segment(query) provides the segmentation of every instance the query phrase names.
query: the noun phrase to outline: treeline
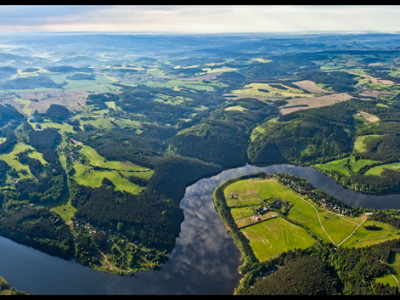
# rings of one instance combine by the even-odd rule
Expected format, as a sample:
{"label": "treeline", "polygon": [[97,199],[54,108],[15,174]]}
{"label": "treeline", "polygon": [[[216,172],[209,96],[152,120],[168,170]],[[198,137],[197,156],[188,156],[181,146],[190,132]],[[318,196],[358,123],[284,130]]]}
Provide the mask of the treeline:
{"label": "treeline", "polygon": [[396,228],[400,228],[400,216],[399,211],[395,210],[385,209],[386,210],[381,210],[374,212],[372,216],[369,216],[370,219],[381,222],[389,224]]}
{"label": "treeline", "polygon": [[320,243],[303,250],[298,249],[281,254],[278,258],[260,263],[245,275],[239,287],[235,290],[235,294],[242,295],[356,295],[399,295],[398,288],[377,283],[375,279],[392,273],[388,263],[393,263],[393,259],[396,253],[400,253],[400,240],[398,239],[362,248],[341,248],[335,249],[332,245]]}
{"label": "treeline", "polygon": [[12,129],[10,128],[3,127],[0,131],[2,136],[3,136],[7,139],[2,143],[0,145],[0,153],[8,153],[12,151],[17,143],[17,137]]}
{"label": "treeline", "polygon": [[132,132],[123,130],[118,128],[106,131],[98,130],[94,131],[90,130],[80,131],[72,135],[72,137],[95,149],[99,154],[109,160],[128,161],[144,166],[153,168],[156,158],[162,156],[163,152],[166,148],[166,145],[161,140],[154,137],[147,137],[145,136],[132,134]]}
{"label": "treeline", "polygon": [[73,258],[75,252],[73,238],[68,227],[58,215],[44,208],[36,208],[27,206],[21,207],[18,206],[14,208],[9,207],[0,211],[0,234],[15,241],[35,248],[50,254],[67,259]]}
{"label": "treeline", "polygon": [[[226,167],[241,165],[247,162],[246,150],[252,129],[263,121],[274,116],[278,113],[278,109],[274,106],[251,98],[236,100],[233,104],[228,104],[219,109],[215,110],[209,117],[203,119],[195,125],[180,132],[171,139],[171,145],[176,153],[182,155],[197,158],[204,161],[217,164]],[[244,111],[226,110],[226,108],[233,105],[239,105],[243,107]]]}
{"label": "treeline", "polygon": [[166,197],[171,198],[179,202],[184,193],[186,186],[195,182],[201,178],[213,175],[223,170],[223,167],[192,158],[177,156],[168,156],[159,160],[155,166],[155,171],[148,184],[148,189],[156,191]]}
{"label": "treeline", "polygon": [[143,114],[146,120],[151,122],[155,122],[163,124],[175,124],[179,118],[188,118],[194,111],[191,109],[178,105],[171,105],[158,102],[152,100],[156,99],[154,95],[150,92],[146,91],[137,91],[135,92],[124,93],[120,95],[120,100],[118,104],[124,111],[137,114]]}
{"label": "treeline", "polygon": [[270,275],[264,278],[258,278],[251,289],[245,291],[241,294],[248,295],[335,295],[339,294],[339,282],[333,271],[329,268],[327,264],[317,257],[311,256],[298,256],[287,260],[286,264],[281,267]]}
{"label": "treeline", "polygon": [[280,78],[285,77],[293,78],[294,79],[299,77],[296,75],[300,72],[304,72],[312,70],[316,70],[320,68],[313,62],[313,54],[303,53],[298,53],[294,54],[288,54],[276,56],[271,56],[272,62],[261,64],[257,64],[252,68],[242,71],[245,75],[248,83],[251,82],[262,82],[280,79]]}
{"label": "treeline", "polygon": [[7,90],[21,89],[25,89],[48,88],[62,88],[63,84],[58,84],[53,81],[48,75],[44,74],[42,74],[35,76],[23,77],[19,77],[14,79],[10,79],[0,83],[0,88]]}
{"label": "treeline", "polygon": [[15,185],[16,191],[14,195],[15,199],[20,200],[28,200],[33,203],[44,203],[60,201],[67,190],[66,176],[65,171],[60,162],[56,148],[61,141],[61,136],[56,129],[52,128],[45,129],[42,131],[36,131],[31,128],[28,128],[28,144],[32,146],[42,153],[44,159],[49,163],[43,166],[39,160],[28,157],[26,152],[18,155],[21,162],[27,164],[35,177],[19,180]]}
{"label": "treeline", "polygon": [[1,127],[5,126],[8,122],[13,121],[20,121],[24,119],[23,115],[18,112],[15,108],[9,105],[0,105],[0,127]]}
{"label": "treeline", "polygon": [[384,169],[380,175],[372,175],[358,174],[358,173],[347,176],[333,170],[328,171],[324,171],[325,174],[331,177],[343,185],[351,188],[358,191],[369,193],[395,193],[400,191],[400,172],[393,170],[388,169]]}
{"label": "treeline", "polygon": [[13,287],[2,277],[0,277],[0,295],[29,295],[29,293],[18,290],[14,287]]}
{"label": "treeline", "polygon": [[108,106],[104,103],[110,101],[117,101],[119,100],[119,96],[115,94],[109,93],[103,93],[99,94],[90,94],[86,99],[85,105],[92,105],[96,107],[98,109],[106,109],[107,107]]}
{"label": "treeline", "polygon": [[348,72],[338,71],[324,72],[320,71],[314,72],[316,71],[302,74],[304,80],[310,80],[320,84],[323,84],[330,87],[333,90],[337,92],[351,92],[355,91],[355,87],[358,83],[357,76],[349,73]]}
{"label": "treeline", "polygon": [[51,104],[47,110],[46,111],[44,115],[53,120],[60,123],[63,122],[69,118],[71,113],[70,112],[65,106],[56,104]]}
{"label": "treeline", "polygon": [[347,154],[352,151],[354,130],[353,127],[353,119],[352,115],[355,111],[346,101],[332,106],[295,112],[291,114],[280,116],[277,122],[267,123],[262,126],[265,130],[262,134],[258,135],[250,144],[247,151],[250,162],[257,164],[263,164],[284,162],[307,163],[307,164],[320,162]]}
{"label": "treeline", "polygon": [[167,199],[154,191],[148,189],[138,195],[118,192],[104,182],[102,186],[98,188],[84,187],[71,182],[71,197],[72,205],[78,209],[75,215],[76,220],[88,222],[94,226],[99,227],[111,228],[116,232],[118,223],[123,224],[121,231],[130,241],[138,240],[146,246],[158,249],[171,251],[175,243],[175,237],[179,234],[180,224],[183,219],[183,215],[176,201],[167,201]]}
{"label": "treeline", "polygon": [[379,136],[366,142],[365,145],[366,151],[358,155],[364,159],[376,160],[384,162],[400,161],[400,137],[396,135],[382,135],[384,136]]}

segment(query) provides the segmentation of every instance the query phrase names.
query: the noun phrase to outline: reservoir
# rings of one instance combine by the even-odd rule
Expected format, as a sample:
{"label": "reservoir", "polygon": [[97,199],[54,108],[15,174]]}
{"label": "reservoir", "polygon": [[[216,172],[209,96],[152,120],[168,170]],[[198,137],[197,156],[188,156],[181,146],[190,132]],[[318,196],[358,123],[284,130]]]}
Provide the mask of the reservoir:
{"label": "reservoir", "polygon": [[133,276],[121,276],[98,272],[82,266],[73,261],[67,261],[60,258],[51,256],[29,247],[24,246],[0,236],[0,274],[12,285],[18,289],[34,294],[51,295],[63,294],[68,295],[127,295],[141,294],[160,295],[199,295],[204,294],[227,295],[232,294],[240,279],[237,270],[240,263],[240,253],[227,233],[223,224],[214,208],[212,196],[214,189],[227,180],[244,175],[262,171],[269,173],[286,173],[304,178],[314,186],[320,189],[351,206],[380,209],[387,208],[393,208],[400,209],[400,195],[373,195],[357,193],[352,190],[344,188],[332,179],[312,168],[285,164],[262,167],[248,165],[223,171],[215,176],[204,178],[186,188],[185,194],[181,201],[180,205],[184,212],[184,220],[181,225],[181,231],[167,263],[162,266],[161,270],[137,273]]}

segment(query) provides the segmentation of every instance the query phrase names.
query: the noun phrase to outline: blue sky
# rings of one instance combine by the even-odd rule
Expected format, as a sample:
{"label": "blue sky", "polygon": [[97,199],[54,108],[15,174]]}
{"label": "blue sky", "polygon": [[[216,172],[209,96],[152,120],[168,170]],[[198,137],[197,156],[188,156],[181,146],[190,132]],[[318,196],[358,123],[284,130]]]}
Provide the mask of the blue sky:
{"label": "blue sky", "polygon": [[343,5],[209,5],[63,5],[0,5],[0,32],[57,31],[95,31],[166,32],[216,33],[229,32],[284,32],[337,31],[360,32],[370,31],[379,32],[400,32],[400,5]]}

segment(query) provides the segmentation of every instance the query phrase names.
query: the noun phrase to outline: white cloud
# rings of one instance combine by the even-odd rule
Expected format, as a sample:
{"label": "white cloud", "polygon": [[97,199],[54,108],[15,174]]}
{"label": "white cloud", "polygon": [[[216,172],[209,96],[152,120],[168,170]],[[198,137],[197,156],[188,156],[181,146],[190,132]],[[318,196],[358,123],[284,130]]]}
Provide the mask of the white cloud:
{"label": "white cloud", "polygon": [[40,31],[144,31],[212,33],[217,32],[258,32],[333,31],[400,31],[400,6],[377,6],[363,5],[349,6],[327,5],[199,5],[133,5],[101,6],[75,6],[39,6],[35,9],[31,6],[0,6],[0,30],[12,30],[19,31],[23,30]]}

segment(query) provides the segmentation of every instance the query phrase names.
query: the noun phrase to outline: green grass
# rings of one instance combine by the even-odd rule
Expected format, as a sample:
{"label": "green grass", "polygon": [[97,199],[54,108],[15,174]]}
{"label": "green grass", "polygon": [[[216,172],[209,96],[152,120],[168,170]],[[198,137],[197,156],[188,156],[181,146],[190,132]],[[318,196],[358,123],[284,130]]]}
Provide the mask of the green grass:
{"label": "green grass", "polygon": [[243,111],[247,110],[247,109],[239,105],[235,105],[237,106],[230,106],[224,109],[224,110],[229,111]]}
{"label": "green grass", "polygon": [[83,129],[83,126],[88,124],[92,125],[97,128],[102,129],[111,129],[115,128],[115,125],[113,124],[111,119],[101,118],[96,118],[92,120],[90,120],[80,121],[81,128]]}
{"label": "green grass", "polygon": [[163,94],[157,94],[157,96],[158,98],[154,100],[154,101],[166,104],[173,105],[180,105],[193,101],[191,98],[180,96],[171,96]]}
{"label": "green grass", "polygon": [[[400,253],[392,253],[393,257],[393,261],[388,264],[388,265],[391,270],[391,274],[388,274],[382,277],[376,278],[376,280],[375,281],[383,284],[387,284],[390,286],[394,287],[398,287],[398,285],[397,281],[400,281]],[[392,277],[395,275],[396,279]]]}
{"label": "green grass", "polygon": [[67,133],[77,133],[73,130],[73,126],[69,124],[65,123],[58,123],[47,120],[43,123],[40,123],[42,129],[50,128],[54,128],[59,129],[59,133],[64,136],[66,132]]}
{"label": "green grass", "polygon": [[179,90],[183,88],[196,90],[205,91],[209,90],[213,90],[214,86],[222,87],[226,87],[226,85],[222,83],[217,82],[209,83],[203,83],[205,82],[198,80],[194,81],[174,80],[170,80],[166,82],[148,82],[147,85],[155,87],[168,88],[176,90]]}
{"label": "green grass", "polygon": [[354,150],[355,150],[360,153],[362,153],[366,151],[366,143],[373,140],[375,138],[380,136],[378,135],[364,135],[362,136],[357,136],[354,142]]}
{"label": "green grass", "polygon": [[126,191],[133,194],[137,194],[141,192],[144,188],[132,183],[125,177],[120,175],[119,171],[110,171],[94,170],[87,167],[87,166],[80,163],[74,163],[73,166],[76,172],[73,177],[78,184],[91,187],[100,187],[104,178],[108,178],[115,186],[115,191]]}
{"label": "green grass", "polygon": [[[355,234],[342,244],[343,247],[347,247],[356,248],[363,247],[384,242],[384,241],[396,238],[400,238],[400,230],[388,224],[376,221],[368,220],[355,232]],[[372,231],[374,230],[367,230],[364,226],[370,225],[374,224],[383,230]]]}
{"label": "green grass", "polygon": [[280,216],[242,229],[241,232],[249,239],[251,248],[253,249],[254,253],[258,260],[263,261],[276,257],[283,252],[299,248],[303,249],[311,246],[315,241],[307,232],[306,230],[289,222]]}
{"label": "green grass", "polygon": [[31,102],[32,101],[18,98],[14,98],[14,101],[19,104],[23,105],[22,112],[29,117],[32,113],[32,110],[29,106]]}
{"label": "green grass", "polygon": [[109,102],[105,102],[105,103],[110,109],[117,110],[116,102],[114,101],[107,101]]}
{"label": "green grass", "polygon": [[64,91],[65,90],[78,90],[87,91],[91,89],[98,89],[98,85],[99,86],[109,85],[114,82],[111,80],[106,76],[100,75],[96,75],[95,80],[71,80],[67,78],[71,74],[49,74],[50,78],[55,82],[59,84],[66,82],[67,84],[63,86]]}
{"label": "green grass", "polygon": [[143,178],[148,179],[152,176],[153,172],[151,169],[146,168],[130,163],[125,163],[118,161],[110,161],[106,159],[97,153],[96,150],[86,145],[82,145],[82,147],[79,151],[89,160],[91,165],[94,166],[121,171],[135,172],[131,173],[138,177],[142,177]]}
{"label": "green grass", "polygon": [[208,73],[223,72],[228,72],[235,71],[238,69],[236,68],[229,67],[223,66],[222,67],[212,68],[203,68],[202,70]]}
{"label": "green grass", "polygon": [[70,201],[69,200],[67,203],[56,207],[50,208],[50,211],[57,213],[65,222],[70,222],[75,213],[77,209],[71,205]]}
{"label": "green grass", "polygon": [[333,241],[338,244],[351,234],[357,226],[357,225],[361,223],[361,219],[351,218],[354,220],[347,219],[333,213],[329,211],[319,211],[321,222],[325,229],[329,234]]}
{"label": "green grass", "polygon": [[[294,204],[290,210],[287,217],[291,220],[299,223],[305,226],[315,233],[319,237],[329,242],[329,239],[323,231],[318,221],[318,217],[313,207],[308,203],[303,200],[292,191],[274,180],[265,180],[256,178],[258,179],[247,179],[238,181],[228,186],[224,191],[225,197],[228,207],[238,207],[259,204],[264,199],[272,197],[277,197],[288,201]],[[228,199],[231,192],[238,194],[238,199]]]}
{"label": "green grass", "polygon": [[[308,93],[296,88],[290,87],[283,84],[278,84],[286,88],[285,90],[270,86],[270,84],[264,83],[251,83],[247,85],[242,89],[238,90],[233,90],[232,93],[235,94],[245,95],[252,96],[278,97],[286,98],[293,97],[314,97],[314,94]],[[259,89],[268,90],[268,92],[262,91]]]}
{"label": "green grass", "polygon": [[400,170],[400,162],[395,163],[387,164],[376,166],[368,170],[365,174],[368,175],[375,175],[380,176],[384,169],[388,169],[398,171]]}
{"label": "green grass", "polygon": [[28,156],[31,158],[39,160],[42,164],[43,165],[45,165],[49,163],[43,158],[43,154],[39,152],[35,151],[32,151],[28,153]]}
{"label": "green grass", "polygon": [[389,108],[389,106],[385,104],[381,103],[377,103],[376,106],[380,107]]}
{"label": "green grass", "polygon": [[235,220],[241,219],[247,217],[254,215],[254,209],[258,207],[257,205],[249,205],[249,206],[233,208],[232,207],[230,211],[233,218]]}
{"label": "green grass", "polygon": [[397,283],[396,281],[391,274],[387,274],[387,275],[375,279],[375,282],[380,283],[384,285],[388,285],[392,287],[397,287]]}
{"label": "green grass", "polygon": [[[341,174],[348,176],[357,172],[363,167],[369,165],[377,163],[379,163],[379,161],[369,160],[365,159],[361,159],[355,160],[355,156],[351,156],[342,159],[331,161],[327,163],[314,165],[314,167],[322,171],[335,171]],[[348,165],[347,161],[349,161]]]}
{"label": "green grass", "polygon": [[[33,176],[31,173],[28,165],[24,165],[20,163],[17,157],[17,154],[24,152],[28,150],[32,150],[36,152],[36,150],[32,147],[26,144],[20,142],[15,145],[15,146],[13,150],[9,153],[4,154],[0,154],[0,160],[5,160],[8,165],[18,173],[19,179],[30,178]],[[12,179],[8,178],[6,183],[10,183]]]}
{"label": "green grass", "polygon": [[[130,182],[127,177],[131,176],[140,177],[148,180],[152,175],[154,171],[128,162],[110,161],[101,156],[92,148],[86,145],[82,145],[82,147],[79,151],[86,159],[87,163],[83,164],[82,162],[76,161],[72,164],[75,170],[75,174],[73,176],[74,180],[79,184],[92,187],[100,187],[104,178],[108,178],[115,186],[115,190],[120,191],[126,191],[133,194],[138,194],[145,188]],[[94,170],[93,167],[103,168],[100,170]]]}
{"label": "green grass", "polygon": [[[232,217],[239,229],[246,237],[256,257],[261,261],[272,258],[290,249],[309,247],[314,241],[313,235],[327,242],[331,242],[342,247],[363,247],[400,237],[400,230],[381,222],[366,220],[365,216],[351,217],[335,213],[323,208],[300,196],[274,179],[250,178],[234,182],[225,187],[224,196]],[[259,207],[263,200],[271,197],[285,199],[293,204],[286,217],[280,216],[273,218],[264,215],[263,221],[255,222],[252,218],[255,214],[254,209]],[[367,230],[364,226],[374,224],[383,229],[379,231]],[[231,193],[234,193],[237,199],[231,199]]]}
{"label": "green grass", "polygon": [[265,134],[266,130],[263,126],[258,126],[254,128],[251,134],[250,139],[252,143],[259,135],[261,135]]}

